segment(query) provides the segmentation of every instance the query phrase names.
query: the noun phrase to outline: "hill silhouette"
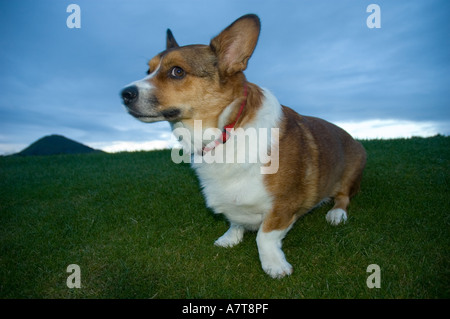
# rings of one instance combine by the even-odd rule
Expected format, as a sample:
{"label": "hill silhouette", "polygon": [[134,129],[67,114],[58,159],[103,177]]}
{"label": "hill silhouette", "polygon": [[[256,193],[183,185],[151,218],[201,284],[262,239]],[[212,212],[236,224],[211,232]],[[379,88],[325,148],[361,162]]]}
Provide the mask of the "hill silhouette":
{"label": "hill silhouette", "polygon": [[14,155],[20,156],[43,155],[70,154],[78,154],[87,153],[102,152],[102,151],[91,148],[78,142],[72,140],[60,135],[50,135],[39,139],[20,152]]}

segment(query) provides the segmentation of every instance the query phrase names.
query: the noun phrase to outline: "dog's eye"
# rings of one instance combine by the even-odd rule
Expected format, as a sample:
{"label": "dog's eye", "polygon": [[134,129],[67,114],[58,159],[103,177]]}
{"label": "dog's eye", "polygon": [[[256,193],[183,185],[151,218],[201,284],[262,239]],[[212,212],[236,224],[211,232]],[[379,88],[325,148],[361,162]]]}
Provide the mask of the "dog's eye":
{"label": "dog's eye", "polygon": [[170,77],[174,78],[175,79],[180,79],[184,78],[185,74],[185,72],[181,67],[175,66],[170,71]]}

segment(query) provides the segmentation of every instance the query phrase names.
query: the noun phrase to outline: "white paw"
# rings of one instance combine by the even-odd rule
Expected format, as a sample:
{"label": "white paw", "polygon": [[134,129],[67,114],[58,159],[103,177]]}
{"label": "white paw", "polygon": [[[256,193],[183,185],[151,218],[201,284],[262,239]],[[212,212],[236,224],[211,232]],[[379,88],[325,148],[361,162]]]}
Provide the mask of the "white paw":
{"label": "white paw", "polygon": [[238,244],[242,241],[244,232],[244,228],[240,226],[231,226],[229,230],[223,235],[215,241],[214,245],[221,247],[232,247]]}
{"label": "white paw", "polygon": [[228,238],[227,236],[223,235],[214,242],[215,247],[216,246],[223,247],[232,247],[243,241],[236,238]]}
{"label": "white paw", "polygon": [[265,272],[270,276],[275,279],[279,279],[287,275],[291,275],[293,271],[293,267],[283,258],[281,261],[280,259],[276,260],[266,261],[262,262],[262,267]]}
{"label": "white paw", "polygon": [[335,209],[329,210],[326,216],[326,220],[331,224],[333,225],[337,225],[343,222],[345,223],[347,219],[347,215],[345,211],[342,209],[339,208]]}

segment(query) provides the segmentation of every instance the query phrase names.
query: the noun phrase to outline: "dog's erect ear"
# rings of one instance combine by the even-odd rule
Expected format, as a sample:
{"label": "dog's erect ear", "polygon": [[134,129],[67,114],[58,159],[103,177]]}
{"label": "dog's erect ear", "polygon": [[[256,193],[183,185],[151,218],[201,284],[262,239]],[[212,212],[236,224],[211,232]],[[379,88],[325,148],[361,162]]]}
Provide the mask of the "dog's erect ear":
{"label": "dog's erect ear", "polygon": [[241,17],[234,22],[213,39],[211,41],[210,46],[217,56],[219,63],[219,69],[221,76],[230,76],[240,71],[244,71],[247,67],[247,63],[255,48],[257,43],[260,31],[260,22],[259,17],[253,14],[249,14]]}
{"label": "dog's erect ear", "polygon": [[176,48],[179,47],[179,46],[174,37],[170,29],[167,29],[166,45],[166,49]]}

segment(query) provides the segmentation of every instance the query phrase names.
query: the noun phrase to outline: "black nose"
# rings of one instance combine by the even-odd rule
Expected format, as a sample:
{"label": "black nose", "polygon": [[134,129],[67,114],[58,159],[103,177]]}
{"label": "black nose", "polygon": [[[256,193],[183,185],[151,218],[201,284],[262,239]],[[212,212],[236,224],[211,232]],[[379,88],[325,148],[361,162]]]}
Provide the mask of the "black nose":
{"label": "black nose", "polygon": [[138,88],[134,85],[122,89],[121,94],[124,104],[128,105],[134,102],[138,97]]}

